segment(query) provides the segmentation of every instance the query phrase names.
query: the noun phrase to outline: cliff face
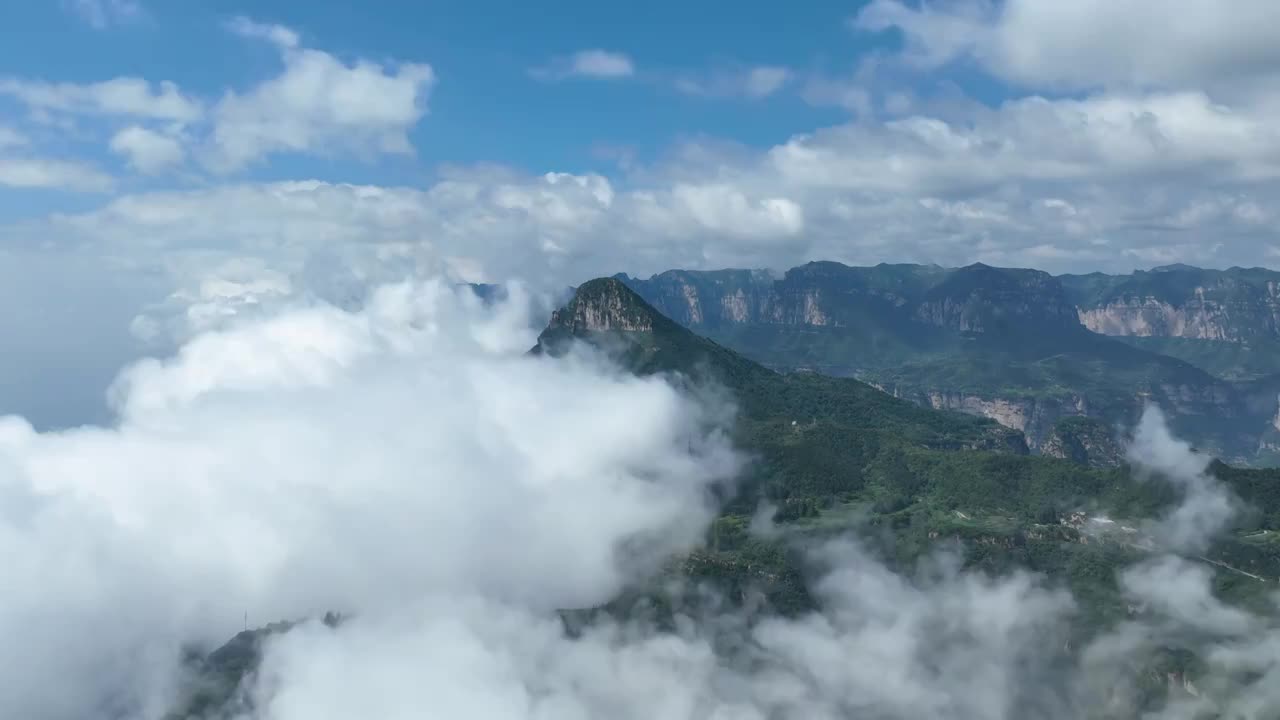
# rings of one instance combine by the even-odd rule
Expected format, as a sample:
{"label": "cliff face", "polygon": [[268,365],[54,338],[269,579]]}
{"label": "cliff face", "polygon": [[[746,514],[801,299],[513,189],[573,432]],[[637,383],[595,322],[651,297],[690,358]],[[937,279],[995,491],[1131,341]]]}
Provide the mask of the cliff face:
{"label": "cliff face", "polygon": [[566,306],[552,312],[549,329],[567,331],[574,334],[585,332],[648,332],[654,329],[654,315],[640,304],[626,286],[616,280],[602,279],[584,284]]}
{"label": "cliff face", "polygon": [[1062,280],[1078,309],[1081,322],[1092,331],[1112,336],[1167,337],[1222,341],[1237,343],[1280,339],[1280,273],[1262,269],[1203,270],[1183,265],[1124,276],[1064,276]]}
{"label": "cliff face", "polygon": [[1061,284],[1051,276],[1041,271],[1000,269],[978,264],[952,271],[938,284],[928,290],[914,314],[917,319],[936,326],[966,333],[1071,330],[1079,326],[1078,314],[1068,300]]}
{"label": "cliff face", "polygon": [[1116,429],[1094,419],[1085,417],[1070,417],[1056,423],[1040,449],[1044,455],[1070,460],[1079,464],[1094,467],[1108,467],[1120,464],[1124,458],[1122,444]]}
{"label": "cliff face", "polygon": [[983,416],[1024,433],[1030,446],[1039,451],[1067,452],[1053,430],[1063,418],[1092,417],[1111,428],[1135,422],[1146,403],[1157,402],[1195,444],[1236,461],[1249,461],[1270,447],[1263,435],[1280,436],[1270,422],[1280,409],[1276,396],[1245,389],[1213,376],[1196,365],[1106,335],[1162,334],[1249,342],[1248,338],[1275,334],[1280,326],[1280,275],[1262,271],[1205,271],[1179,267],[1128,276],[1052,276],[1036,270],[995,268],[980,264],[957,269],[912,265],[848,266],[818,261],[775,275],[762,271],[666,272],[646,280],[619,277],[664,314],[686,326],[771,367],[857,377],[924,406]]}
{"label": "cliff face", "polygon": [[788,270],[781,278],[764,271],[732,270],[705,272],[672,270],[644,280],[618,276],[665,315],[691,328],[712,329],[758,324],[806,327],[845,327],[869,321],[917,323],[962,332],[978,333],[1014,327],[1079,328],[1077,313],[1057,279],[1041,271],[995,268],[979,264],[952,270],[928,266],[894,265],[851,267],[829,262],[816,262]]}
{"label": "cliff face", "polygon": [[991,419],[1006,427],[1022,432],[1031,451],[1039,451],[1050,435],[1055,424],[1064,417],[1088,415],[1088,402],[1084,397],[1056,398],[1013,397],[986,397],[969,393],[939,390],[925,390],[913,387],[888,386],[872,383],[876,387],[896,397],[907,399],[934,409],[958,411]]}

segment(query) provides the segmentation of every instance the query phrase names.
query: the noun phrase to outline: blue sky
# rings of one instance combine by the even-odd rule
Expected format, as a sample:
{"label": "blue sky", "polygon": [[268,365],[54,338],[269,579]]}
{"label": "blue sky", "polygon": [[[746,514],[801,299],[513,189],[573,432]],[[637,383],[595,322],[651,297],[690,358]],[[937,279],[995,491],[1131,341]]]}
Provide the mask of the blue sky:
{"label": "blue sky", "polygon": [[[10,4],[0,56],[0,251],[12,298],[36,297],[68,329],[85,322],[116,329],[119,345],[103,356],[124,357],[137,339],[178,339],[266,302],[294,298],[346,300],[405,277],[496,282],[518,280],[546,290],[617,272],[644,275],[672,268],[787,268],[811,260],[1034,266],[1052,272],[1129,271],[1178,261],[1212,267],[1275,265],[1280,257],[1280,48],[1269,29],[1280,25],[1280,3],[1242,0],[1227,14],[1216,0],[1186,0],[1174,14],[1162,0],[1061,3],[1056,0],[869,0],[863,3],[667,2],[640,4],[449,2],[165,2],[161,0],[58,0]],[[56,352],[64,346],[40,338],[41,322],[22,322],[7,330]]]}
{"label": "blue sky", "polygon": [[[783,13],[774,3],[652,3],[632,6],[577,2],[450,2],[378,2],[374,12],[344,3],[268,1],[251,4],[254,20],[297,28],[306,43],[342,58],[358,57],[430,64],[440,78],[430,95],[430,114],[410,132],[417,156],[373,163],[292,156],[255,169],[251,176],[272,179],[297,175],[360,182],[420,182],[439,164],[503,163],[529,171],[615,172],[618,149],[650,161],[678,142],[707,135],[764,148],[795,133],[839,122],[848,115],[842,109],[808,104],[791,91],[767,99],[694,97],[673,87],[677,78],[717,72],[736,73],[758,66],[798,68],[835,74],[850,73],[860,55],[894,45],[893,33],[856,33],[845,26],[857,3],[814,3]],[[234,3],[150,3],[139,17],[110,21],[110,28],[95,27],[63,3],[23,3],[10,20],[22,30],[0,49],[0,66],[13,75],[84,84],[119,75],[171,80],[190,93],[216,98],[225,88],[249,85],[278,71],[279,60],[272,51],[227,32],[224,24],[247,9]],[[634,58],[637,73],[623,82],[574,81],[546,82],[531,77],[529,70],[586,48],[602,48]]]}

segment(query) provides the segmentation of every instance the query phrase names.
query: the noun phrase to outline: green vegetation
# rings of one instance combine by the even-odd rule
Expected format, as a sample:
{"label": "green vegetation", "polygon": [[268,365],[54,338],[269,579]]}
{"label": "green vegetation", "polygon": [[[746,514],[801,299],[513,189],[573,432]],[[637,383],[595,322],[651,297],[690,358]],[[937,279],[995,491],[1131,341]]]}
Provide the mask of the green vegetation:
{"label": "green vegetation", "polygon": [[[1240,463],[1271,462],[1271,454],[1258,452],[1275,406],[1262,400],[1280,390],[1280,378],[1243,385],[1236,381],[1280,373],[1280,343],[1271,352],[1260,335],[1251,343],[1259,352],[1186,342],[1108,337],[1089,332],[1079,322],[1077,308],[1147,290],[1161,297],[1191,293],[1214,272],[1174,268],[1122,277],[1102,275],[1053,277],[1035,270],[994,268],[980,264],[954,269],[904,264],[857,268],[824,261],[792,269],[781,278],[750,271],[671,271],[646,280],[620,278],[656,307],[689,328],[768,367],[785,372],[805,371],[859,378],[916,403],[970,408],[996,401],[1014,404],[1027,421],[1024,429],[1033,448],[1046,444],[1059,417],[1084,414],[1110,426],[1133,424],[1147,401],[1166,407],[1174,430],[1204,450]],[[1263,295],[1280,274],[1242,269],[1227,272],[1214,294],[1245,308],[1238,311],[1262,328],[1270,316]]]}
{"label": "green vegetation", "polygon": [[[928,410],[886,395],[858,381],[806,373],[776,374],[671,322],[610,280],[584,284],[574,302],[591,303],[624,296],[627,314],[651,315],[651,331],[603,333],[553,324],[540,340],[538,352],[555,352],[571,336],[608,349],[640,373],[670,373],[680,382],[721,381],[741,402],[736,440],[756,457],[739,491],[710,532],[707,548],[685,561],[683,572],[738,596],[752,585],[787,612],[811,607],[796,578],[804,575],[795,543],[852,531],[863,535],[890,564],[907,570],[946,540],[962,545],[967,566],[1000,573],[1019,567],[1041,572],[1069,588],[1086,606],[1081,633],[1125,611],[1115,584],[1115,572],[1145,552],[1123,539],[1090,538],[1078,525],[1084,517],[1155,518],[1179,499],[1169,484],[1138,478],[1126,466],[1090,467],[1069,460],[1027,455],[1019,435],[976,417]],[[1205,558],[1272,579],[1280,576],[1280,543],[1262,530],[1280,530],[1280,471],[1241,470],[1217,462],[1212,470],[1248,504],[1262,510],[1246,516],[1236,533],[1218,544]],[[1109,427],[1088,418],[1069,418],[1054,427],[1065,443],[1119,455]],[[765,541],[748,533],[749,520],[762,500],[774,505],[781,535]],[[1237,574],[1222,590],[1239,601],[1257,597],[1272,585]]]}
{"label": "green vegetation", "polygon": [[1156,337],[1122,336],[1115,339],[1139,349],[1179,359],[1222,379],[1235,382],[1247,382],[1272,378],[1280,372],[1280,341],[1260,339],[1242,342],[1173,337]]}
{"label": "green vegetation", "polygon": [[[740,405],[734,439],[753,459],[738,489],[709,530],[704,548],[670,562],[663,579],[628,591],[604,607],[564,611],[565,628],[570,634],[602,613],[649,618],[659,626],[672,624],[675,610],[697,616],[709,596],[691,589],[710,586],[718,599],[749,607],[759,597],[769,611],[793,616],[816,607],[806,581],[812,571],[804,549],[831,538],[852,534],[892,568],[909,573],[942,547],[958,548],[965,568],[997,574],[1023,569],[1043,574],[1049,583],[1069,589],[1080,606],[1071,637],[1075,645],[1131,613],[1117,587],[1117,572],[1150,552],[1125,533],[1098,534],[1085,519],[1103,513],[1121,525],[1160,515],[1180,499],[1170,484],[1139,477],[1127,467],[1028,455],[1023,437],[990,421],[956,413],[933,411],[890,396],[856,380],[806,373],[778,374],[666,319],[615,278],[585,283],[566,307],[557,312],[532,353],[556,355],[577,339],[603,348],[635,373],[663,375],[691,390],[710,381],[726,387]],[[1217,593],[1229,602],[1262,607],[1280,575],[1280,470],[1245,470],[1214,462],[1211,471],[1253,509],[1201,559],[1217,568]],[[214,707],[233,698],[236,685],[255,662],[262,635],[249,632],[199,663],[204,675],[192,698],[192,708]],[[1065,446],[1094,452],[1116,452],[1105,424],[1076,418],[1060,421],[1054,431]],[[1171,650],[1154,659],[1148,673],[1194,671],[1196,659]],[[775,507],[773,534],[752,533],[753,519],[762,505]]]}

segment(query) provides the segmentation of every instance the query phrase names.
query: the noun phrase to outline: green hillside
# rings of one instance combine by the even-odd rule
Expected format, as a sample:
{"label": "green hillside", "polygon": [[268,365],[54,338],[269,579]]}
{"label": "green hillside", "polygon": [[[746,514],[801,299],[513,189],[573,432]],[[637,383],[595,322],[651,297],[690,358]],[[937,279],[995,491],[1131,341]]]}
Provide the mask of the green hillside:
{"label": "green hillside", "polygon": [[[1045,574],[1050,584],[1069,589],[1080,605],[1072,633],[1077,644],[1130,613],[1117,588],[1117,571],[1153,551],[1125,533],[1097,533],[1088,518],[1104,514],[1120,526],[1157,516],[1181,499],[1171,485],[1138,476],[1124,465],[1101,468],[1070,460],[1027,455],[1021,437],[992,422],[956,413],[932,411],[891,397],[856,380],[774,372],[684,328],[663,316],[616,278],[585,282],[566,306],[557,311],[531,353],[549,356],[564,354],[578,341],[598,347],[638,374],[662,374],[686,390],[712,381],[728,389],[741,407],[734,431],[737,444],[753,458],[742,482],[708,532],[704,548],[670,562],[663,577],[630,589],[605,607],[565,609],[567,632],[603,613],[630,617],[642,612],[662,626],[674,623],[674,607],[691,614],[708,596],[692,587],[712,588],[733,604],[761,595],[767,606],[756,611],[796,615],[817,607],[807,582],[812,570],[805,549],[834,536],[856,535],[889,566],[906,574],[941,547],[959,547],[965,567],[999,574],[1020,568]],[[1262,607],[1280,574],[1280,471],[1244,470],[1216,463],[1211,470],[1253,509],[1200,560],[1215,567],[1218,594],[1230,602]],[[243,635],[195,665],[201,670],[191,707],[234,709],[235,688],[255,663],[262,638],[287,626]],[[1163,671],[1194,672],[1196,659],[1168,649],[1137,670],[1149,685],[1148,703],[1163,697]],[[1073,421],[1058,429],[1065,444],[1075,443],[1094,452],[1112,452],[1096,423]],[[761,506],[771,507],[777,531],[764,536],[750,531]],[[678,577],[695,584],[664,582]]]}

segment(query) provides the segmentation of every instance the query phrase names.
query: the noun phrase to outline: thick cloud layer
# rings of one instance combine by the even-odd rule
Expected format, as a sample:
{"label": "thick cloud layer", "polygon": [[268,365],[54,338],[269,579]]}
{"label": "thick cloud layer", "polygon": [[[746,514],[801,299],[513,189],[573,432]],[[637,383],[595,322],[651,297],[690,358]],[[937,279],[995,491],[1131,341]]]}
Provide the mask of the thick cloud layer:
{"label": "thick cloud layer", "polygon": [[[602,603],[631,575],[696,541],[710,515],[708,484],[733,476],[738,461],[716,429],[726,418],[722,410],[695,405],[661,381],[623,377],[587,355],[556,363],[522,356],[531,341],[516,303],[488,311],[437,283],[383,287],[359,313],[323,305],[300,307],[196,337],[169,360],[147,360],[123,372],[115,388],[118,423],[42,435],[17,416],[0,421],[0,550],[7,588],[0,602],[0,672],[6,679],[0,716],[36,718],[86,717],[112,703],[153,718],[180,642],[223,640],[248,616],[261,623],[335,609],[377,613],[444,592],[471,593],[537,611]],[[622,552],[639,537],[642,552]]]}
{"label": "thick cloud layer", "polygon": [[[554,610],[597,605],[699,541],[713,512],[708,488],[735,475],[742,461],[723,435],[732,410],[683,396],[662,380],[630,378],[585,351],[561,360],[530,357],[523,296],[489,307],[438,282],[384,286],[356,311],[318,302],[268,307],[192,337],[170,358],[141,361],[122,372],[112,392],[118,419],[113,425],[39,434],[16,416],[0,420],[0,550],[7,586],[0,603],[1,716],[57,720],[86,717],[159,718],[178,689],[177,656],[185,643],[218,644],[241,626],[345,610],[355,615],[335,628],[313,621],[269,641],[260,669],[239,689],[259,720],[435,716],[489,718],[1067,718],[1124,707],[1153,658],[1171,648],[1194,652],[1203,662],[1196,695],[1175,696],[1164,717],[1224,703],[1243,712],[1270,706],[1277,637],[1272,621],[1214,598],[1210,566],[1155,550],[1119,578],[1133,613],[1076,653],[1067,642],[1077,603],[1065,592],[1025,572],[996,578],[962,570],[957,557],[942,553],[910,577],[896,574],[848,539],[814,553],[821,611],[789,620],[726,609],[660,629],[641,619],[608,620],[568,635]],[[1151,532],[1166,548],[1196,552],[1228,521],[1233,502],[1199,457],[1171,438],[1153,411],[1138,429],[1130,457],[1182,491],[1184,502]]]}

